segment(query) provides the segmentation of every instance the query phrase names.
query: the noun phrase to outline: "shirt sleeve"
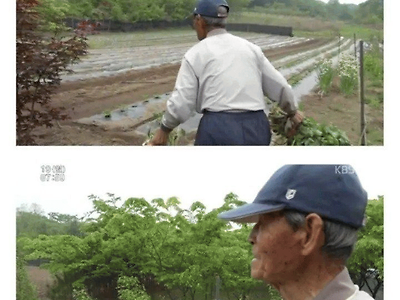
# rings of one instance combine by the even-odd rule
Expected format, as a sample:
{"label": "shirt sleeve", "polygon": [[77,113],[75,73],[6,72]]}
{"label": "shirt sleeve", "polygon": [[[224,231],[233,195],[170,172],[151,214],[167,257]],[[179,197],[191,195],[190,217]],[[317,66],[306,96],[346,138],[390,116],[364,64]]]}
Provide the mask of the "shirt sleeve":
{"label": "shirt sleeve", "polygon": [[286,113],[291,114],[295,113],[298,107],[296,98],[291,87],[287,81],[281,73],[273,67],[273,66],[265,56],[260,49],[261,54],[260,57],[261,62],[262,82],[263,93],[271,100],[278,103],[278,104]]}
{"label": "shirt sleeve", "polygon": [[183,59],[178,74],[174,90],[171,96],[167,101],[167,107],[162,119],[162,125],[172,130],[180,124],[185,122],[194,112],[197,98],[199,84],[198,79],[190,63],[184,58]]}

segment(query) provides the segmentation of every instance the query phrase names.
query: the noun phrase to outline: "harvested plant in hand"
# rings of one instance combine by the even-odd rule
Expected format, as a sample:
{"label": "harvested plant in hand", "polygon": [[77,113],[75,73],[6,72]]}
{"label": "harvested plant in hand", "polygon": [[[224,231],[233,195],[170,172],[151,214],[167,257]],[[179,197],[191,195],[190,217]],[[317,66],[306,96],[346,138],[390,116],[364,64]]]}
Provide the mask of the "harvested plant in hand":
{"label": "harvested plant in hand", "polygon": [[272,131],[282,139],[285,138],[286,140],[285,144],[293,146],[301,145],[302,146],[334,146],[350,145],[350,142],[345,133],[333,125],[318,124],[313,118],[305,117],[302,123],[294,136],[290,137],[287,136],[287,129],[284,128],[288,121],[288,117],[286,113],[282,111],[279,107],[275,106],[271,110],[269,116]]}

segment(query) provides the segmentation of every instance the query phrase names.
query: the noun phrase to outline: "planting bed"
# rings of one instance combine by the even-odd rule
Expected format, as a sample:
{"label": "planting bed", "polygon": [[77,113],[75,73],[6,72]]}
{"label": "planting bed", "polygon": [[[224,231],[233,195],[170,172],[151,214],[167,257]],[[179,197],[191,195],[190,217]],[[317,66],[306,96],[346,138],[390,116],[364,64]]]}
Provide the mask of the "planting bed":
{"label": "planting bed", "polygon": [[[64,107],[69,116],[69,120],[55,123],[52,128],[40,128],[34,131],[39,137],[36,141],[41,145],[140,145],[147,139],[149,131],[157,127],[157,121],[165,107],[165,102],[173,89],[182,56],[196,41],[195,32],[168,31],[168,37],[164,37],[165,32],[161,31],[150,36],[126,34],[126,43],[121,42],[123,36],[118,33],[118,39],[112,39],[110,35],[94,37],[88,39],[105,39],[106,41],[97,40],[96,49],[89,49],[89,55],[73,68],[75,74],[63,76],[63,81],[52,99],[52,106]],[[265,54],[271,61],[288,78],[313,66],[318,59],[337,48],[337,43],[331,40],[276,36],[252,33],[233,33],[243,37],[262,47]],[[180,126],[188,135],[180,144],[188,144],[192,142],[200,115],[196,116]],[[307,84],[299,84],[299,88],[294,88],[299,97],[312,90],[316,83],[309,79]]]}

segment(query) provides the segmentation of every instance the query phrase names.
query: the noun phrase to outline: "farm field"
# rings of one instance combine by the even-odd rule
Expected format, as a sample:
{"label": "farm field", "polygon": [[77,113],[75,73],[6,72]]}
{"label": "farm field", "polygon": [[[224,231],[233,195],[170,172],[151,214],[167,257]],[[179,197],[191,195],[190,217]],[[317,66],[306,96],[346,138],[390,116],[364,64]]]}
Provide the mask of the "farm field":
{"label": "farm field", "polygon": [[[157,119],[165,108],[165,102],[174,87],[181,60],[185,52],[198,41],[193,30],[172,29],[161,31],[151,31],[147,33],[119,33],[94,35],[89,37],[89,54],[78,64],[73,66],[74,74],[63,76],[63,81],[51,100],[54,107],[64,107],[69,117],[67,121],[56,122],[52,128],[37,128],[34,133],[38,135],[37,144],[42,145],[141,145],[148,137],[149,132],[155,128]],[[269,60],[275,65],[289,81],[300,74],[307,73],[314,68],[318,60],[338,50],[338,39],[326,38],[290,37],[244,32],[231,32],[260,46]],[[304,102],[304,112],[306,116],[311,116],[318,121],[318,115],[327,123],[331,122],[346,132],[350,132],[349,137],[353,144],[357,144],[358,137],[357,120],[359,113],[355,111],[353,121],[342,122],[339,116],[334,115],[338,112],[337,106],[325,105],[308,105]],[[200,115],[196,115],[184,129],[184,137],[180,138],[178,145],[190,145],[193,141],[196,132],[191,129],[196,128]],[[294,90],[298,98],[313,100],[315,81],[311,78],[307,84]],[[371,123],[382,128],[377,134],[377,143],[383,142],[379,135],[383,131],[383,121],[382,112],[374,110]],[[335,90],[323,99],[328,102],[331,96],[340,102],[347,103],[348,99],[335,97]],[[351,39],[342,41],[342,51],[351,50]]]}

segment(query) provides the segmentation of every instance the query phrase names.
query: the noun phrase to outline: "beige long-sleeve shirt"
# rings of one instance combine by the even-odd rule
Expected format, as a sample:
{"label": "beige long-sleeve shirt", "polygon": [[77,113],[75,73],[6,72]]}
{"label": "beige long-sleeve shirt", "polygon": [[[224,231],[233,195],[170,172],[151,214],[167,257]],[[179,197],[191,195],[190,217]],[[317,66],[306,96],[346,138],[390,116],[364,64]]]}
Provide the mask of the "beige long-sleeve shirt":
{"label": "beige long-sleeve shirt", "polygon": [[167,102],[167,109],[162,119],[162,124],[171,129],[186,121],[195,111],[201,114],[204,110],[213,111],[253,111],[266,109],[264,95],[273,101],[277,102],[282,109],[291,114],[297,110],[297,102],[290,86],[282,75],[272,65],[264,55],[260,47],[242,38],[232,35],[224,29],[216,29],[208,33],[206,38],[188,50],[183,59],[178,74],[174,90],[170,98]]}

